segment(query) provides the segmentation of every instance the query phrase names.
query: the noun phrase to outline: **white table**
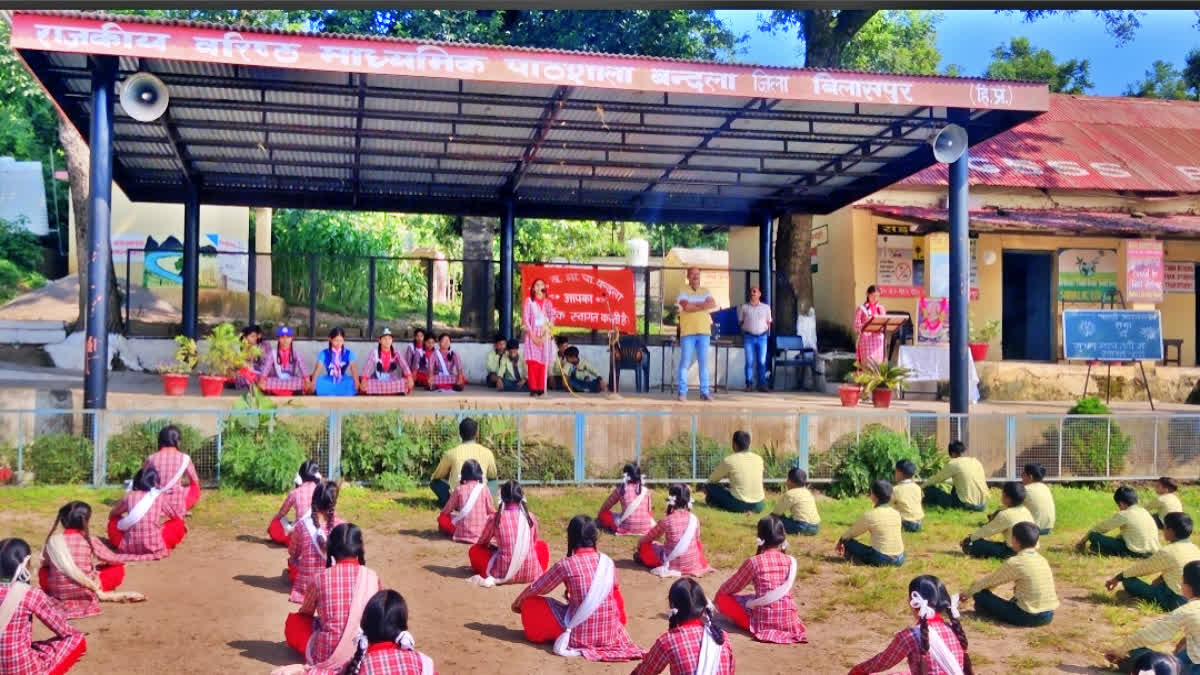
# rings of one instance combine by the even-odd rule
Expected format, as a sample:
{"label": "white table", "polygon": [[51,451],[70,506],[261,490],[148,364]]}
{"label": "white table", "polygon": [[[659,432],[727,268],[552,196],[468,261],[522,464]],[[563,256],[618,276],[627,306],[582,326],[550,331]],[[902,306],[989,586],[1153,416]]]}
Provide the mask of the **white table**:
{"label": "white table", "polygon": [[[934,345],[924,346],[900,345],[897,365],[912,370],[912,375],[908,378],[910,382],[917,381],[941,381],[950,379],[950,357],[948,345]],[[977,402],[979,398],[979,377],[973,360],[968,355],[969,371],[969,393],[971,402]]]}

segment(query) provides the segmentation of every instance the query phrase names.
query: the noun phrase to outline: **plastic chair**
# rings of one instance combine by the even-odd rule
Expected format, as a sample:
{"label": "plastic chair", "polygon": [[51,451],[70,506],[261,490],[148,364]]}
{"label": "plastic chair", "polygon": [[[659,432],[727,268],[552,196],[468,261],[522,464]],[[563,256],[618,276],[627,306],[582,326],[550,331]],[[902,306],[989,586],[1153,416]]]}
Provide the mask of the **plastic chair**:
{"label": "plastic chair", "polygon": [[622,370],[633,370],[635,374],[635,389],[637,393],[648,392],[650,379],[650,354],[644,343],[638,338],[633,336],[622,336],[618,341],[614,365],[610,360],[609,378],[611,391],[620,391],[620,375]]}
{"label": "plastic chair", "polygon": [[776,375],[779,369],[791,367],[798,370],[798,384],[803,383],[803,370],[809,370],[815,382],[816,374],[816,354],[814,348],[805,346],[803,336],[786,336],[780,335],[774,337],[774,347],[771,352],[770,372],[768,378],[769,387],[774,391]]}

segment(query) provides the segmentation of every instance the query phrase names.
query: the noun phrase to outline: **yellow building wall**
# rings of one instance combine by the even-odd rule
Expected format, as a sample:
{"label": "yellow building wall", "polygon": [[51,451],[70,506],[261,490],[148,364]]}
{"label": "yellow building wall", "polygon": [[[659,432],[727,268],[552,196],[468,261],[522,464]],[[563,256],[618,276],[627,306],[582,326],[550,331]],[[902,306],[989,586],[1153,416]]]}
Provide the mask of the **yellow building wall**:
{"label": "yellow building wall", "polygon": [[758,254],[759,228],[755,226],[736,226],[730,228],[728,238],[728,262],[731,272],[729,282],[729,301],[736,306],[748,301],[748,286],[760,284],[758,271],[749,272],[749,285],[746,281],[747,276],[745,272],[736,270],[758,270],[760,263]]}

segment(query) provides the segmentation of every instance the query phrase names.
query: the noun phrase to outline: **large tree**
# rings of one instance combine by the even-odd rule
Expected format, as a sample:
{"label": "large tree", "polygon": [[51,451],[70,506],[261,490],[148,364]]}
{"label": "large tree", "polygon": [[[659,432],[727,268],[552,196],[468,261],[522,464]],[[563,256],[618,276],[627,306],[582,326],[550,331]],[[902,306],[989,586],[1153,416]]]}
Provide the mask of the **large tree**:
{"label": "large tree", "polygon": [[988,78],[1001,79],[1034,80],[1048,83],[1050,91],[1059,93],[1082,94],[1093,88],[1094,84],[1090,78],[1090,63],[1088,59],[1058,62],[1048,49],[1034,47],[1026,37],[1012,37],[1008,45],[999,45],[992,52],[992,60],[984,74]]}
{"label": "large tree", "polygon": [[1184,68],[1181,70],[1165,60],[1156,60],[1146,72],[1143,80],[1128,85],[1124,92],[1124,96],[1185,100],[1200,100],[1200,49],[1193,49],[1187,55]]}

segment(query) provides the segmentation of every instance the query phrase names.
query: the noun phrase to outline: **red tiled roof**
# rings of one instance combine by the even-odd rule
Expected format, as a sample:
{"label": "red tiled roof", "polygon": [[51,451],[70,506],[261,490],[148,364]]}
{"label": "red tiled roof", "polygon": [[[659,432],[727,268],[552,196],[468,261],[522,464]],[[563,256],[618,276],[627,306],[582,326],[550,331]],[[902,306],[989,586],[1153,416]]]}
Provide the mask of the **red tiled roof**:
{"label": "red tiled roof", "polygon": [[[1067,189],[1084,189],[1200,193],[1200,102],[1050,94],[1050,111],[971,148],[969,180],[972,185]],[[902,185],[937,185],[947,183],[947,166],[935,165],[901,181]]]}
{"label": "red tiled roof", "polygon": [[[1066,234],[1123,234],[1143,236],[1150,234],[1182,236],[1187,238],[1200,237],[1200,215],[1160,215],[1135,217],[1127,213],[1063,209],[1049,210],[1019,209],[1003,210],[985,209],[968,213],[971,229],[985,231],[994,230],[1017,231],[1023,230],[1042,233],[1056,232]],[[876,214],[934,224],[948,222],[947,209],[937,208],[867,204],[862,207]]]}

